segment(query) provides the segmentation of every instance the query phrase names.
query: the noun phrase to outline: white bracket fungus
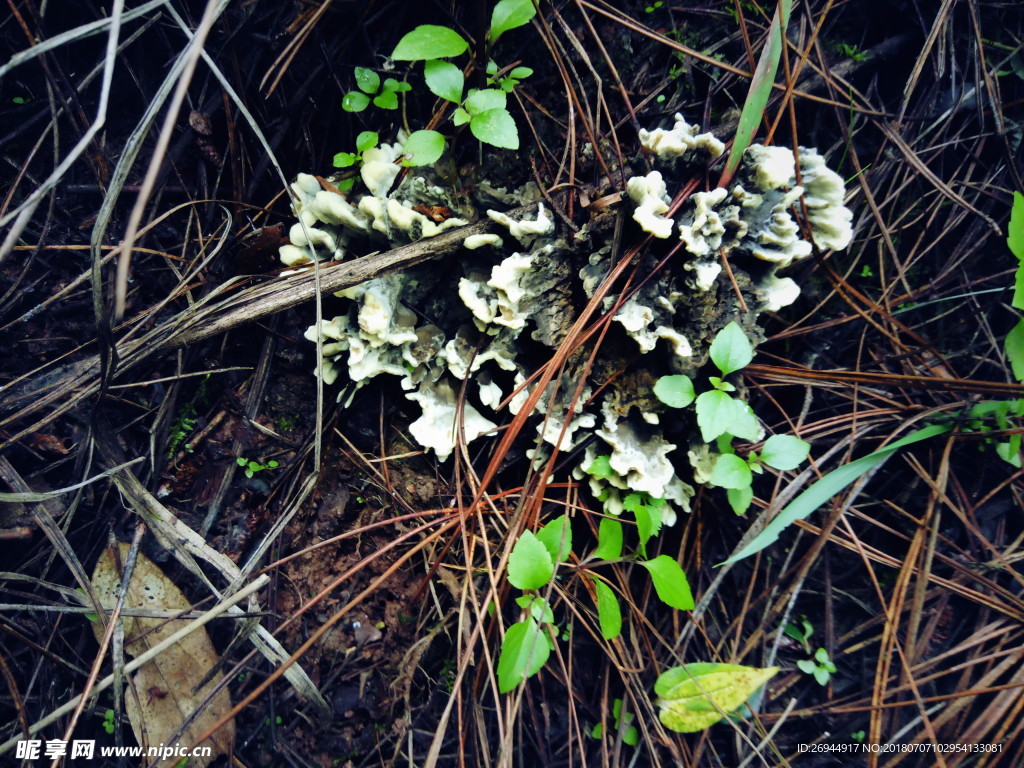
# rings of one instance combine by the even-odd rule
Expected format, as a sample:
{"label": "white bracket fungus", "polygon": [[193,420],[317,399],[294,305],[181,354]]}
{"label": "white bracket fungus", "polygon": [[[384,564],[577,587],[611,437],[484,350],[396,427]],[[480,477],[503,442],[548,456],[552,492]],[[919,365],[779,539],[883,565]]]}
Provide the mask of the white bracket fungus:
{"label": "white bracket fungus", "polygon": [[538,203],[538,217],[534,220],[524,219],[520,221],[516,221],[505,214],[495,210],[487,210],[487,216],[497,223],[507,228],[512,236],[523,243],[530,241],[536,237],[551,234],[554,230],[554,222],[548,215],[543,204]]}
{"label": "white bracket fungus", "polygon": [[409,431],[420,445],[435,451],[439,460],[443,461],[453,452],[457,444],[456,436],[458,427],[462,426],[463,440],[467,443],[486,433],[496,429],[497,425],[484,417],[470,404],[464,404],[460,412],[455,392],[447,382],[441,381],[436,384],[428,383],[406,396],[411,400],[419,403],[423,411],[423,415],[409,426]]}
{"label": "white bracket fungus", "polygon": [[497,248],[503,247],[503,240],[499,235],[486,233],[467,236],[463,241],[463,245],[466,249],[473,250],[486,246],[491,246]]}
{"label": "white bracket fungus", "polygon": [[386,197],[401,170],[397,162],[402,156],[403,152],[402,144],[397,143],[391,145],[385,144],[364,151],[361,156],[363,165],[360,170],[360,175],[366,187],[374,197],[382,198]]}
{"label": "white bracket fungus", "polygon": [[[852,215],[843,204],[844,184],[815,150],[800,148],[797,161],[789,148],[750,146],[733,185],[691,195],[672,219],[666,180],[658,170],[628,180],[633,219],[647,232],[666,240],[678,226],[683,264],[645,275],[614,316],[616,339],[608,345],[612,361],[596,361],[594,381],[603,383],[596,396],[589,387],[577,393],[577,361],[538,396],[531,418],[537,419],[538,448],[527,453],[535,462],[589,440],[576,476],[582,478],[597,456],[607,454],[612,476],[588,476],[609,514],[621,514],[625,495],[640,492],[665,501],[664,522],[671,525],[677,510],[687,510],[694,490],[677,476],[670,456],[677,446],[665,437],[675,420],[661,419],[649,386],[663,371],[692,372],[694,351],[686,334],[707,334],[705,315],[714,316],[717,299],[732,293],[721,279],[720,251],[731,262],[756,311],[776,311],[797,299],[799,285],[776,271],[813,251],[798,222],[804,208],[810,237],[820,248],[845,248],[852,236]],[[528,344],[557,348],[576,319],[576,292],[592,297],[613,269],[611,247],[598,247],[584,259],[577,249],[593,236],[580,232],[569,244],[555,237],[555,222],[540,202],[535,217],[518,221],[495,210],[486,213],[520,243],[519,252],[509,252],[498,235],[473,235],[462,241],[465,249],[485,249],[442,267],[427,265],[365,282],[337,294],[352,303],[344,314],[309,328],[305,338],[323,340],[317,373],[328,385],[344,374],[358,386],[379,375],[394,376],[423,413],[408,428],[414,440],[444,461],[462,440],[467,443],[496,430],[496,412],[508,393],[508,411],[519,414],[531,396],[527,364],[521,360]],[[415,208],[442,204],[471,217],[447,192],[419,176],[405,178],[394,191],[401,143],[365,151],[361,175],[367,191],[347,199],[309,174],[301,174],[291,186],[296,223],[280,256],[289,267],[339,255],[354,239],[399,242],[431,236],[466,222],[455,215],[439,223]],[[716,158],[725,149],[721,142],[677,116],[672,130],[640,131],[643,146],[658,160],[672,160],[698,149]],[[697,482],[707,482],[713,458],[705,446],[689,451]],[[535,187],[514,192],[493,190],[489,200],[537,199]],[[614,285],[603,299],[607,311],[621,300]],[[607,375],[626,381],[604,389]],[[638,359],[638,353],[658,362],[653,367]],[[621,343],[627,335],[637,346]],[[459,402],[463,390],[470,402]]]}
{"label": "white bracket fungus", "polygon": [[658,128],[652,131],[641,129],[639,135],[641,145],[662,160],[680,157],[694,150],[703,149],[714,159],[724,154],[725,145],[711,133],[699,133],[699,126],[690,125],[680,113],[674,115],[674,127],[669,130]]}
{"label": "white bracket fungus", "polygon": [[654,171],[643,177],[637,176],[627,181],[627,195],[637,204],[632,217],[645,231],[660,239],[667,239],[671,234],[674,223],[671,219],[661,215],[669,211],[670,198],[668,197],[665,183],[660,172]]}
{"label": "white bracket fungus", "polygon": [[695,256],[704,256],[715,252],[721,245],[726,229],[722,218],[716,208],[726,198],[728,191],[723,187],[711,191],[694,193],[689,200],[693,207],[680,221],[679,227],[680,237],[688,251]]}

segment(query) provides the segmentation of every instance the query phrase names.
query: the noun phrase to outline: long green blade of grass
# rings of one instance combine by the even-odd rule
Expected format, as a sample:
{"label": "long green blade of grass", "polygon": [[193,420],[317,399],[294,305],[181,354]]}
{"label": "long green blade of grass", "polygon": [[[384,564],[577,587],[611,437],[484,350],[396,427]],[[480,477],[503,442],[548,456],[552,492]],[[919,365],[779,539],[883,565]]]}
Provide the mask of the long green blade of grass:
{"label": "long green blade of grass", "polygon": [[746,546],[722,564],[731,564],[750,556],[773,544],[779,537],[780,533],[797,520],[804,519],[859,478],[906,446],[932,437],[950,432],[953,428],[953,424],[936,424],[922,428],[895,442],[866,456],[839,467],[818,480],[789,504]]}
{"label": "long green blade of grass", "polygon": [[744,152],[751,142],[762,119],[776,76],[783,47],[783,34],[788,24],[793,0],[780,0],[772,22],[767,45],[763,49],[753,75],[746,99],[741,113],[732,147],[721,177],[718,183],[719,188],[725,186],[730,182],[738,167]]}

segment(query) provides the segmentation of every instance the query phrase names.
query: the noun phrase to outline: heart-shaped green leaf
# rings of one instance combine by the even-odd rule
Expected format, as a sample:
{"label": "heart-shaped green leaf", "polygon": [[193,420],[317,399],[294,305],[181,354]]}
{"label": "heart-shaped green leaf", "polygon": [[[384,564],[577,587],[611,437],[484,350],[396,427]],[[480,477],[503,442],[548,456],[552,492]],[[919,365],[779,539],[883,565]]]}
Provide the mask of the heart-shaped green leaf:
{"label": "heart-shaped green leaf", "polygon": [[390,57],[397,61],[413,61],[444,58],[460,55],[468,49],[469,44],[463,37],[450,28],[436,25],[420,25],[405,35],[399,42]]}
{"label": "heart-shaped green leaf", "polygon": [[530,530],[523,532],[513,548],[508,561],[508,578],[510,583],[518,589],[527,590],[539,589],[549,582],[554,572],[554,562],[547,548]]}

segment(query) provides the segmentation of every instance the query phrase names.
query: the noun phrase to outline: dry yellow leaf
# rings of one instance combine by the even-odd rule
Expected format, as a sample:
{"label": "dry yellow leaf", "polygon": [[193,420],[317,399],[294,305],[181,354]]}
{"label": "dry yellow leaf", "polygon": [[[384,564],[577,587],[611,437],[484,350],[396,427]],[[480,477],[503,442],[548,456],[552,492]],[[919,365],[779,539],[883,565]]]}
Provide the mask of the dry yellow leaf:
{"label": "dry yellow leaf", "polygon": [[[201,688],[195,688],[217,663],[219,658],[205,629],[200,628],[175,643],[140,668],[130,679],[131,690],[126,697],[125,709],[139,744],[145,748],[185,748],[233,707],[227,689],[217,694],[206,708],[197,715],[177,739],[170,741],[224,676],[219,672]],[[177,612],[190,610],[191,606],[184,595],[153,562],[140,553],[125,598],[123,611],[152,611]],[[158,618],[139,618],[124,616],[125,653],[138,656],[180,629],[186,621]],[[130,547],[122,542],[116,550],[109,548],[102,554],[93,573],[92,584],[98,599],[107,610],[113,609],[123,576],[123,565]],[[192,755],[187,761],[188,768],[206,768],[218,755],[230,753],[235,737],[234,723],[230,722],[198,747],[211,749],[210,756]],[[169,755],[156,764],[162,768],[170,768],[181,762],[180,753],[162,752],[154,755]],[[99,640],[104,630],[98,622],[93,622],[93,630]]]}

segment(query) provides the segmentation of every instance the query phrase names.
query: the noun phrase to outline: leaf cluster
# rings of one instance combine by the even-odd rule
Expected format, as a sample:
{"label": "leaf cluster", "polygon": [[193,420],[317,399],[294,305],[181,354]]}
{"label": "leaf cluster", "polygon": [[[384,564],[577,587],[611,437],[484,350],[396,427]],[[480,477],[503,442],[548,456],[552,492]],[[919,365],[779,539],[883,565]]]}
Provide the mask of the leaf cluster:
{"label": "leaf cluster", "polygon": [[[523,617],[507,629],[501,648],[497,666],[499,690],[506,694],[543,667],[554,647],[554,614],[547,599],[536,593],[554,581],[558,565],[569,561],[572,555],[573,536],[569,518],[562,514],[536,532],[523,531],[510,552],[507,567],[507,578],[512,585],[526,593],[515,599]],[[695,603],[685,573],[674,559],[665,554],[636,562],[648,572],[660,601],[671,607],[682,610],[693,610]],[[589,578],[594,587],[595,600],[602,637],[609,640],[617,638],[622,630],[622,614],[617,596],[605,579],[591,572]],[[587,560],[619,560],[622,554],[623,534],[621,521],[604,518],[600,523],[597,547]],[[643,499],[639,495],[631,505],[635,510],[647,506],[655,510],[665,503],[661,500]],[[660,529],[660,513],[657,518]]]}
{"label": "leaf cluster", "polygon": [[778,470],[792,470],[807,458],[810,447],[808,443],[791,435],[773,435],[765,442],[760,454],[752,450],[745,459],[737,455],[732,446],[733,437],[755,442],[762,433],[757,419],[749,405],[731,394],[737,389],[724,378],[747,366],[753,358],[753,346],[738,324],[730,321],[716,336],[710,347],[710,357],[722,376],[709,376],[712,388],[698,395],[691,379],[683,374],[660,377],[653,390],[656,397],[671,408],[684,408],[693,403],[703,441],[708,443],[717,442],[719,453],[711,470],[710,483],[726,489],[730,505],[737,514],[744,514],[753,499],[752,484],[753,474],[763,472],[763,464]]}
{"label": "leaf cluster", "polygon": [[[486,65],[488,89],[466,89],[463,68],[447,60],[469,51],[469,42],[453,29],[441,25],[427,24],[418,26],[401,38],[390,56],[393,61],[423,62],[425,83],[432,94],[457,106],[451,118],[455,127],[468,125],[472,135],[482,142],[499,148],[514,150],[520,148],[518,128],[507,106],[507,94],[534,71],[528,67],[519,66],[503,73],[492,59]],[[372,70],[358,66],[355,70],[356,89],[345,94],[342,103],[343,110],[359,113],[371,104],[383,109],[398,109],[398,94],[412,90],[411,84],[390,77],[383,80]],[[487,42],[491,47],[503,33],[527,24],[536,14],[537,10],[534,0],[500,0],[493,9]],[[407,166],[431,165],[439,159],[445,148],[445,137],[436,130],[420,130],[412,133],[404,143],[405,156],[402,163]],[[339,153],[335,158],[335,167],[348,167],[359,162],[356,153]]]}
{"label": "leaf cluster", "polygon": [[280,463],[275,460],[271,460],[264,464],[254,460],[247,459],[244,457],[237,457],[236,462],[240,467],[244,467],[244,472],[247,478],[252,478],[258,472],[278,467]]}

